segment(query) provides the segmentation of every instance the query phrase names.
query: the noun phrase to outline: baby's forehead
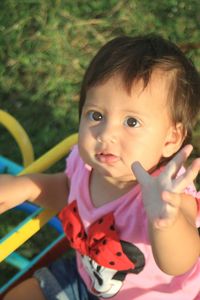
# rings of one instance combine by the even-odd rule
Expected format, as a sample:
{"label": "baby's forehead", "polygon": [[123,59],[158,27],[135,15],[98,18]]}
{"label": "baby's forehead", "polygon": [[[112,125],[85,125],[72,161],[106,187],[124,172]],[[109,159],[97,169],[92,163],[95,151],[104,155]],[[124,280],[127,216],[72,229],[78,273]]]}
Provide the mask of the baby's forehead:
{"label": "baby's forehead", "polygon": [[164,71],[161,69],[155,69],[151,72],[147,74],[140,74],[134,78],[132,80],[131,85],[130,83],[128,87],[126,84],[125,78],[121,77],[125,90],[126,89],[129,87],[128,91],[130,92],[131,91],[135,88],[139,86],[142,90],[153,85],[157,85],[159,81],[159,83],[168,88],[170,83],[171,83],[172,77],[172,72],[170,71]]}
{"label": "baby's forehead", "polygon": [[132,78],[127,79],[124,73],[115,73],[110,76],[107,78],[98,82],[94,85],[89,88],[87,92],[88,92],[92,89],[96,89],[94,88],[102,86],[111,81],[115,83],[114,85],[110,85],[110,88],[115,88],[124,90],[129,96],[137,91],[142,93],[146,89],[150,91],[154,86],[159,87],[159,90],[165,91],[166,89],[166,95],[169,91],[169,88],[171,84],[173,76],[172,75],[173,71],[168,71],[168,72],[158,68],[155,68],[151,73],[147,74],[139,74],[136,76]]}
{"label": "baby's forehead", "polygon": [[157,106],[161,108],[166,106],[168,97],[168,93],[169,89],[168,78],[160,71],[152,73],[149,81],[146,85],[143,79],[141,78],[133,81],[132,86],[128,87],[121,76],[117,74],[115,76],[111,76],[110,78],[103,82],[99,83],[88,90],[84,105],[90,105],[99,104],[99,106],[102,102],[104,106],[111,102],[115,106],[118,104],[123,107],[130,106],[135,106],[135,104],[140,107],[144,104],[149,106],[148,109],[150,110],[152,106]]}
{"label": "baby's forehead", "polygon": [[168,84],[172,81],[174,72],[173,70],[163,70],[161,65],[160,67],[156,67],[151,70],[145,71],[142,73],[137,73],[131,72],[134,73],[130,75],[125,72],[116,72],[105,77],[98,81],[93,85],[90,87],[94,87],[96,86],[105,84],[108,81],[112,80],[116,81],[118,86],[130,93],[133,88],[137,85],[140,85],[143,90],[149,83],[153,84],[154,80],[162,82],[164,82]]}

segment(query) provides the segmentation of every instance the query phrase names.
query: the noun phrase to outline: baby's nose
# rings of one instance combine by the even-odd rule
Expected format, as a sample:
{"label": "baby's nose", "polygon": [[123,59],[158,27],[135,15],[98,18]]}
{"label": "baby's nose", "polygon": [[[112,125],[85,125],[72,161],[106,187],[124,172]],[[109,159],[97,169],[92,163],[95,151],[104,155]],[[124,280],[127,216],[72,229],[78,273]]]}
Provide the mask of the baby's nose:
{"label": "baby's nose", "polygon": [[101,143],[116,143],[117,139],[117,131],[115,127],[113,126],[107,126],[109,125],[103,127],[101,131],[97,137],[97,141]]}

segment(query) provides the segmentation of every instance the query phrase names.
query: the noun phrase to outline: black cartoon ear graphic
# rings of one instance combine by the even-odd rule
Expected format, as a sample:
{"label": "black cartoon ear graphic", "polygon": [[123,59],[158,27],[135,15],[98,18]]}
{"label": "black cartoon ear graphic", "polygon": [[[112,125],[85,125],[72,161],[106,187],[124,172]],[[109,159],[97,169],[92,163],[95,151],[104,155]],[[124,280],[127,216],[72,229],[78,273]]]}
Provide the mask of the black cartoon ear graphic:
{"label": "black cartoon ear graphic", "polygon": [[114,275],[113,279],[123,281],[128,273],[138,274],[139,273],[142,271],[145,265],[145,258],[143,254],[139,248],[132,244],[128,242],[119,240],[120,241],[123,251],[126,255],[135,265],[134,269],[119,271]]}

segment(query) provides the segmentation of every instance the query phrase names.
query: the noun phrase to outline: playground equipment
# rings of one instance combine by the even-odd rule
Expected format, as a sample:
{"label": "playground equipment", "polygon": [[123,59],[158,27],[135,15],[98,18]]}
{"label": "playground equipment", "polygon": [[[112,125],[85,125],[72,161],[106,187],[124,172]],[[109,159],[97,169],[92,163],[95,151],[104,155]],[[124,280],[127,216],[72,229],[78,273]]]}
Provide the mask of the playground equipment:
{"label": "playground equipment", "polygon": [[[57,211],[41,208],[28,202],[23,203],[14,209],[27,213],[27,217],[10,232],[0,240],[0,262],[5,261],[18,269],[17,273],[4,283],[0,288],[0,299],[2,299],[2,295],[12,286],[33,272],[36,267],[44,265],[51,260],[64,251],[68,250],[68,245],[59,220],[56,216]],[[26,132],[16,119],[15,119],[9,114],[1,110],[0,111],[0,122],[11,134],[17,143],[21,152],[23,163],[23,167],[15,163],[6,157],[0,156],[0,173],[6,173],[18,175],[42,172],[50,167],[62,158],[67,155],[71,148],[77,141],[77,134],[74,134],[66,138],[45,154],[38,159],[34,161],[34,156],[32,144]],[[38,232],[46,223],[57,231],[57,237],[52,240],[41,252],[31,259],[27,259],[20,254],[16,250],[30,238]]]}

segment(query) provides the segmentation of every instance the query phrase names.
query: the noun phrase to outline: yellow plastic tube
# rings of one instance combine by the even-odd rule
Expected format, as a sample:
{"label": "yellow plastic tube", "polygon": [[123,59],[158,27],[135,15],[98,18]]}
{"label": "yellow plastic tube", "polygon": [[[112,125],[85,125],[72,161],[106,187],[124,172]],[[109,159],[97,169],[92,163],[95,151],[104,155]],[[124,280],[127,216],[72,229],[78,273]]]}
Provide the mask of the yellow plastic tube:
{"label": "yellow plastic tube", "polygon": [[26,174],[42,172],[49,168],[51,166],[62,158],[69,152],[73,145],[77,143],[78,135],[79,134],[75,133],[66,138],[50,150],[35,161],[22,171],[19,175]]}
{"label": "yellow plastic tube", "polygon": [[34,159],[34,154],[32,144],[26,132],[20,124],[16,119],[6,112],[2,110],[0,110],[0,122],[10,133],[13,136],[17,143],[19,147],[22,154],[23,164],[25,167],[32,163]]}
{"label": "yellow plastic tube", "polygon": [[13,252],[17,249],[36,233],[47,223],[49,219],[50,219],[54,216],[56,212],[53,210],[47,209],[49,210],[42,210],[38,209],[39,214],[30,219],[22,225],[19,229],[15,231],[7,238],[0,244],[0,262],[1,262]]}

